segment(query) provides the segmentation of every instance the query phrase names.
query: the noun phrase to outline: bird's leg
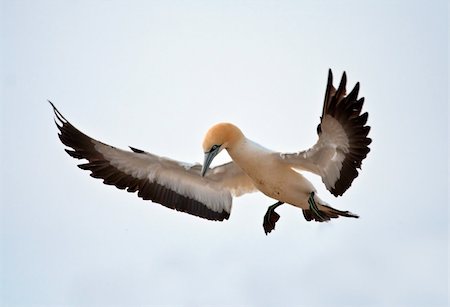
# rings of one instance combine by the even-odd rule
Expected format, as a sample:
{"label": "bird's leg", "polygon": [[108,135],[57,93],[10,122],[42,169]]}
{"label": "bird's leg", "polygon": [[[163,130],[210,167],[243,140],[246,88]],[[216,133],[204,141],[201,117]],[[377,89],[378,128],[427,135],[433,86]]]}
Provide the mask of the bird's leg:
{"label": "bird's leg", "polygon": [[318,208],[314,199],[314,192],[315,191],[311,192],[309,197],[308,200],[309,207],[311,211],[315,214],[318,219],[320,219],[320,221],[324,221],[325,219],[320,215],[320,211]]}
{"label": "bird's leg", "polygon": [[268,207],[268,209],[264,217],[263,223],[263,227],[266,235],[275,229],[275,225],[277,221],[278,221],[280,217],[274,210],[279,206],[283,204],[283,202],[279,201],[278,202]]}

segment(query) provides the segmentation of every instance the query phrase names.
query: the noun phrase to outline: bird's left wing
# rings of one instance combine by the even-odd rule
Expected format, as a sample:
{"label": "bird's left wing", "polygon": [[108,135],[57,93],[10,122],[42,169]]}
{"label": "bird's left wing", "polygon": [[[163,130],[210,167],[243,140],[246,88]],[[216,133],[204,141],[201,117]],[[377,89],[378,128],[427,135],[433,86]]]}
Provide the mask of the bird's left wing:
{"label": "bird's left wing", "polygon": [[366,125],[368,112],[361,114],[364,98],[358,99],[359,85],[358,82],[350,93],[346,95],[346,76],[345,71],[337,91],[333,85],[333,76],[330,69],[328,79],[321,121],[317,128],[319,138],[315,145],[307,150],[294,153],[282,153],[280,157],[294,168],[310,171],[321,176],[326,187],[335,196],[341,195],[347,190],[358,175],[358,170],[361,166],[362,161],[370,151],[369,145],[372,141],[367,136],[371,127]]}
{"label": "bird's left wing", "polygon": [[232,204],[232,195],[236,196],[256,190],[250,178],[233,162],[227,163],[211,169],[204,178],[200,174],[202,165],[198,164],[193,165],[158,156],[135,148],[130,147],[132,151],[123,150],[100,142],[84,134],[67,121],[50,101],[56,117],[55,121],[60,131],[59,138],[63,144],[71,148],[65,150],[69,155],[78,159],[87,159],[87,163],[77,165],[82,169],[91,171],[91,176],[95,178],[101,178],[105,184],[113,185],[120,189],[125,189],[129,192],[138,192],[138,196],[144,199],[159,203],[167,207],[206,219],[222,221],[229,218]]}

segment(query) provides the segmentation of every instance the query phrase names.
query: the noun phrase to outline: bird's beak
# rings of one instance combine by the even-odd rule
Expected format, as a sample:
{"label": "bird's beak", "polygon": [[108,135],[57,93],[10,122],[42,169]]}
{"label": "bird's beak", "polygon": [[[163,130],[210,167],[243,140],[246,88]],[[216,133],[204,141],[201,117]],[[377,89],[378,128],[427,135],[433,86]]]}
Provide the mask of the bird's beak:
{"label": "bird's beak", "polygon": [[212,151],[205,153],[203,166],[202,167],[201,176],[204,177],[207,171],[208,170],[211,163],[216,155],[217,155],[218,151]]}

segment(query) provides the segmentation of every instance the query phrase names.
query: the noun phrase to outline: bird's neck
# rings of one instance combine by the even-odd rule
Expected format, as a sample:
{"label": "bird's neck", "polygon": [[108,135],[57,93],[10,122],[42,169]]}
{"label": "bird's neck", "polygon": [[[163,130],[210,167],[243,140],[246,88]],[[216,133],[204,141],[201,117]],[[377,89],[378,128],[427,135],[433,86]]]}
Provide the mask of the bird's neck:
{"label": "bird's neck", "polygon": [[247,138],[243,137],[243,138],[236,142],[231,146],[227,148],[227,150],[230,156],[238,165],[244,163],[248,163],[253,160],[261,158],[266,155],[272,153],[269,149],[265,148],[251,140]]}

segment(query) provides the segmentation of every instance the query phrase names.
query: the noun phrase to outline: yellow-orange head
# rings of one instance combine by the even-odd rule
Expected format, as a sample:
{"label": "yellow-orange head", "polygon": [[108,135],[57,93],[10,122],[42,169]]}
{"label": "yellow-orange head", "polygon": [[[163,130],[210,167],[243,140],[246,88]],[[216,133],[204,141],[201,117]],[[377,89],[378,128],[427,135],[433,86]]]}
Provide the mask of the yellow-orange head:
{"label": "yellow-orange head", "polygon": [[204,138],[203,143],[203,149],[205,153],[210,151],[214,145],[220,146],[222,150],[224,148],[229,148],[233,146],[233,145],[244,137],[240,129],[234,125],[230,123],[218,123],[210,128],[207,132]]}
{"label": "yellow-orange head", "polygon": [[234,125],[229,123],[220,123],[211,127],[206,134],[204,138],[203,145],[203,149],[205,154],[205,158],[202,170],[200,175],[204,176],[214,158],[218,153],[225,148],[228,149],[232,148],[234,144],[243,139],[244,135],[242,134],[241,130]]}

